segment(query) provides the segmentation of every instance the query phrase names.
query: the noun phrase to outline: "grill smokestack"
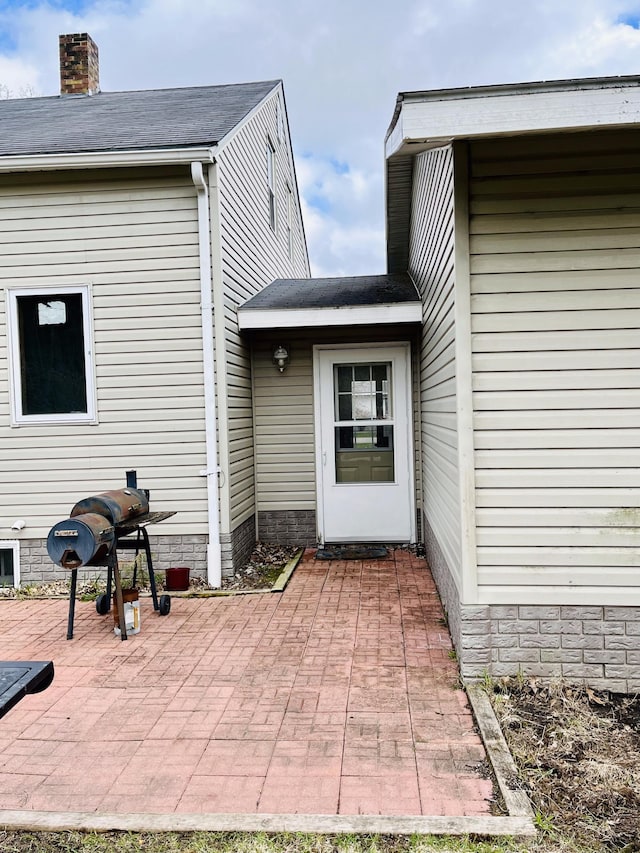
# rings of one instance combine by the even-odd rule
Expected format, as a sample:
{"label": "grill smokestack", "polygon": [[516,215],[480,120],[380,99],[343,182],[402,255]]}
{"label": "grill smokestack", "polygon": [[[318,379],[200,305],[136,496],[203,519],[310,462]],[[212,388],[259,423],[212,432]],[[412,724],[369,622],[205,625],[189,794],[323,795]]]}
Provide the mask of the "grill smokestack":
{"label": "grill smokestack", "polygon": [[87,33],[59,35],[60,69],[60,91],[62,95],[75,94],[93,95],[100,91],[99,82],[99,68],[98,47]]}

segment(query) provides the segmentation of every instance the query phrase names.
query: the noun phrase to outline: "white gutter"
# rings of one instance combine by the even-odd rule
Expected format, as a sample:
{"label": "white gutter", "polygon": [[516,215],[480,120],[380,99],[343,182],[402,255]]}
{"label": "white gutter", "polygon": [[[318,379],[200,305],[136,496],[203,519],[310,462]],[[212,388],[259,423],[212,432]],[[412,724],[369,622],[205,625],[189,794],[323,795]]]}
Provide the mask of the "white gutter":
{"label": "white gutter", "polygon": [[10,172],[47,171],[52,170],[144,166],[157,166],[183,164],[189,164],[195,161],[206,162],[214,162],[214,148],[200,148],[167,149],[85,152],[49,154],[0,156],[0,172]]}
{"label": "white gutter", "polygon": [[221,587],[222,571],[218,484],[219,469],[217,455],[216,420],[216,398],[215,379],[211,255],[209,204],[209,194],[201,162],[193,161],[191,165],[191,177],[197,192],[202,324],[204,385],[206,455],[206,469],[200,473],[207,478],[207,494],[209,543],[207,547],[207,579],[210,586],[217,588]]}

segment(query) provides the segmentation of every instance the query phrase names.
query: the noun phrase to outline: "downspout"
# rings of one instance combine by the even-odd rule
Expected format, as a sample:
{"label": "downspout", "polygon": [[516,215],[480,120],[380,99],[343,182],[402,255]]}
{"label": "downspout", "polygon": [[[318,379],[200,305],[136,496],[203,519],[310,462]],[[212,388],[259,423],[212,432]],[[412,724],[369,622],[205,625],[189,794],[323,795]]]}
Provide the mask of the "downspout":
{"label": "downspout", "polygon": [[207,547],[207,581],[210,586],[217,588],[221,587],[222,571],[218,483],[219,468],[217,454],[216,415],[216,398],[214,354],[213,312],[212,289],[210,222],[209,211],[209,194],[202,163],[194,160],[191,164],[191,175],[197,194],[202,333],[203,355],[205,420],[206,468],[199,473],[207,478],[207,494],[209,543]]}

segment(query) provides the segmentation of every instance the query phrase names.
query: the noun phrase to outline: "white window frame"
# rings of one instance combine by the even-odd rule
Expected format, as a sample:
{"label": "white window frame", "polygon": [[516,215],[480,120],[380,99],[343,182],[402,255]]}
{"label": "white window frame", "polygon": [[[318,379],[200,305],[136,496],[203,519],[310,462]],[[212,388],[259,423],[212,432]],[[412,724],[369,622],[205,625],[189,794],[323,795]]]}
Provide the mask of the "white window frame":
{"label": "white window frame", "polygon": [[272,231],[276,232],[276,189],[275,170],[275,147],[270,137],[267,137],[266,146],[267,170],[268,200],[268,209],[269,223]]}
{"label": "white window frame", "polygon": [[13,588],[19,588],[20,584],[20,548],[18,540],[0,540],[0,550],[13,550]]}
{"label": "white window frame", "polygon": [[[39,424],[79,424],[96,423],[96,415],[97,409],[93,335],[91,286],[87,285],[45,286],[32,286],[7,289],[7,309],[9,329],[9,348],[12,426]],[[84,338],[85,348],[84,352],[87,407],[87,413],[61,413],[28,415],[23,413],[22,404],[22,368],[20,354],[20,342],[18,318],[18,298],[24,296],[50,298],[57,295],[81,294]]]}

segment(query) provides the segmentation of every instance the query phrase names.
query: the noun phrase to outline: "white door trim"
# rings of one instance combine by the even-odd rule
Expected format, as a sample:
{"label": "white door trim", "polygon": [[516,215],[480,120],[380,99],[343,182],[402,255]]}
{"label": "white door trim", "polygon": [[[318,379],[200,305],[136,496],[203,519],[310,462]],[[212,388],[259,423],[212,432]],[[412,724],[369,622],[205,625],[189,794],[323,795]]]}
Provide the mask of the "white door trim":
{"label": "white door trim", "polygon": [[409,497],[411,542],[416,543],[416,491],[414,457],[414,443],[413,390],[411,352],[411,343],[407,341],[384,341],[386,342],[367,343],[319,344],[313,346],[314,408],[314,428],[316,479],[316,516],[318,540],[321,544],[325,542],[324,532],[325,528],[324,499],[322,468],[323,464],[322,433],[323,421],[321,407],[320,380],[320,352],[333,351],[337,354],[358,351],[370,351],[380,349],[390,349],[403,350],[406,364],[406,383],[407,415],[406,422],[407,436],[407,466]]}

